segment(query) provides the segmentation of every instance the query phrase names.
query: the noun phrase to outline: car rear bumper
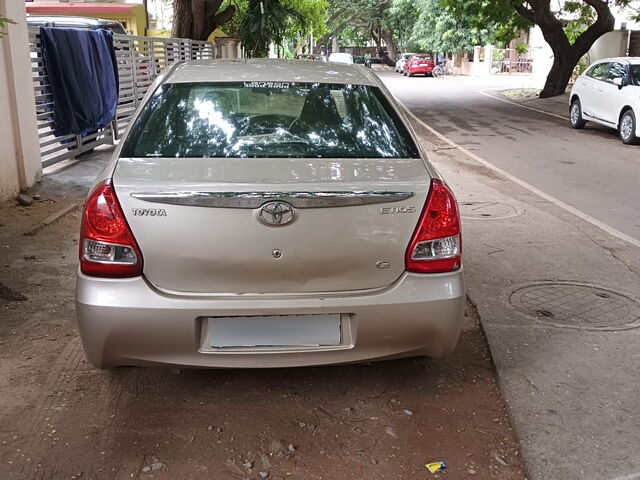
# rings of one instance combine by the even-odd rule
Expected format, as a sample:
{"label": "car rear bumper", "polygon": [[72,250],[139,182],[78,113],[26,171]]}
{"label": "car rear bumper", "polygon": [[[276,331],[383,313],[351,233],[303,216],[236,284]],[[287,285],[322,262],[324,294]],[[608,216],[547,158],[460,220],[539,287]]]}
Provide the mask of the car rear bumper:
{"label": "car rear bumper", "polygon": [[[452,273],[428,275],[406,273],[390,287],[370,293],[329,294],[324,296],[255,295],[247,296],[239,295],[208,297],[175,296],[159,292],[140,277],[131,279],[102,279],[78,275],[76,301],[78,326],[87,358],[95,366],[106,368],[121,365],[156,365],[213,368],[264,368],[335,364],[420,355],[439,357],[449,354],[457,342],[464,312],[465,298],[462,270]],[[211,352],[203,346],[207,317],[320,314],[341,313],[343,320],[343,345],[327,347],[249,347]]]}
{"label": "car rear bumper", "polygon": [[408,73],[413,74],[430,74],[433,72],[434,66],[427,66],[425,67],[413,67],[409,69],[408,68]]}

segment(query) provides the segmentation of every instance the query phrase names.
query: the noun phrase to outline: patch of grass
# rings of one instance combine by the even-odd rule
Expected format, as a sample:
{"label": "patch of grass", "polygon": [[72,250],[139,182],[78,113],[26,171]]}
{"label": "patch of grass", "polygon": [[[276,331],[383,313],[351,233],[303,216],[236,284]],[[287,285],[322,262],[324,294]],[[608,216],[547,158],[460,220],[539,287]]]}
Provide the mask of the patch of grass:
{"label": "patch of grass", "polygon": [[537,98],[542,90],[538,89],[534,89],[530,88],[526,89],[521,87],[520,89],[516,89],[506,90],[499,92],[504,96],[514,99],[526,99]]}

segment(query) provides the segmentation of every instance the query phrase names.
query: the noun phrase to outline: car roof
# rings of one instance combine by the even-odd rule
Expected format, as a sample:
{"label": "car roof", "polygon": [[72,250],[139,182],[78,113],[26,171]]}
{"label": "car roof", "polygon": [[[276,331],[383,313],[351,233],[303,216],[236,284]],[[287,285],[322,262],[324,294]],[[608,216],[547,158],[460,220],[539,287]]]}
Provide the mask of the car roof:
{"label": "car roof", "polygon": [[640,64],[640,57],[613,57],[609,58],[603,58],[592,63],[595,64],[610,62],[617,62],[633,64]]}
{"label": "car roof", "polygon": [[253,59],[196,60],[175,63],[167,75],[163,83],[220,82],[288,82],[350,84],[380,86],[381,82],[369,69],[356,65],[298,60],[270,59],[259,58]]}

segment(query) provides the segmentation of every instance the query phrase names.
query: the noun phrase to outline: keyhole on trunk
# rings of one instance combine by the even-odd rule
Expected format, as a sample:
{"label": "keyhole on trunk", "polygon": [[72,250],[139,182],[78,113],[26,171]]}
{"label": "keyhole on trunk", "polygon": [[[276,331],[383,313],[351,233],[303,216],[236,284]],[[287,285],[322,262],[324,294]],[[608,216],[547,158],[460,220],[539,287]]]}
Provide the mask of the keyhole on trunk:
{"label": "keyhole on trunk", "polygon": [[272,253],[273,257],[277,259],[281,258],[283,254],[283,252],[279,249],[274,249]]}

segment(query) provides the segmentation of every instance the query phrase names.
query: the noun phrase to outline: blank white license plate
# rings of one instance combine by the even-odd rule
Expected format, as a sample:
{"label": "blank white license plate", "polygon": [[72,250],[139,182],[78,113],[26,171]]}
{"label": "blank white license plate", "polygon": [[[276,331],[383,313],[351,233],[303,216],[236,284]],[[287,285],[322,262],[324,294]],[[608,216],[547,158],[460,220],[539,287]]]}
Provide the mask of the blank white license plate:
{"label": "blank white license plate", "polygon": [[324,314],[322,315],[292,315],[270,316],[228,317],[208,317],[208,336],[211,347],[216,348],[232,347],[307,346],[332,346],[341,344],[341,314]]}
{"label": "blank white license plate", "polygon": [[419,64],[419,66],[424,67],[428,66],[428,64]]}

